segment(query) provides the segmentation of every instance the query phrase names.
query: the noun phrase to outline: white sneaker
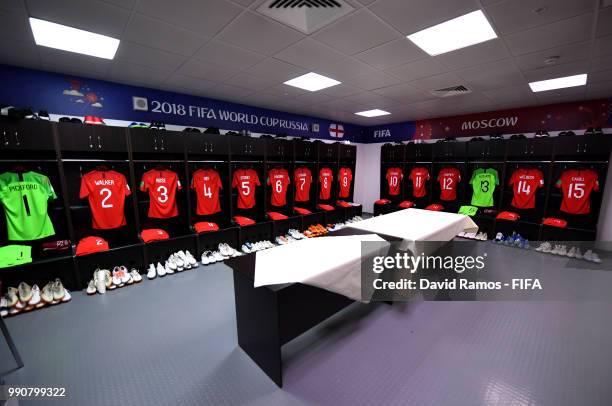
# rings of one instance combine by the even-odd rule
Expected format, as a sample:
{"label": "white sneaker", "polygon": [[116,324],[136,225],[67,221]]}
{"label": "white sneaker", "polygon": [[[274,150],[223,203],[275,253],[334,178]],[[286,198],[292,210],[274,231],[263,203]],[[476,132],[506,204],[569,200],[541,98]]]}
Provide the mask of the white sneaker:
{"label": "white sneaker", "polygon": [[232,254],[230,247],[226,244],[224,243],[220,243],[218,246],[218,247],[220,254],[226,257],[230,257]]}
{"label": "white sneaker", "polygon": [[185,257],[186,261],[192,268],[194,267],[198,267],[199,265],[199,263],[198,262],[188,250],[186,250],[185,253]]}
{"label": "white sneaker", "polygon": [[38,285],[34,284],[31,289],[32,293],[31,298],[28,302],[28,305],[33,306],[34,306],[40,303],[41,301],[40,293],[40,289]]}
{"label": "white sneaker", "polygon": [[557,255],[560,249],[560,245],[555,244],[553,248],[550,252],[550,254]]}
{"label": "white sneaker", "polygon": [[96,289],[100,294],[104,294],[106,291],[106,275],[105,270],[99,269],[97,269],[94,273],[94,280]]}
{"label": "white sneaker", "polygon": [[215,260],[215,262],[219,262],[224,261],[225,258],[217,251],[214,251],[212,254]]}
{"label": "white sneaker", "polygon": [[583,255],[579,247],[576,247],[575,254],[574,252],[574,257],[577,259],[583,259]]}
{"label": "white sneaker", "polygon": [[566,255],[570,258],[571,258],[575,257],[576,247],[572,246],[569,250]]}
{"label": "white sneaker", "polygon": [[8,306],[8,302],[6,298],[5,297],[1,297],[0,300],[0,317],[6,317],[9,313]]}
{"label": "white sneaker", "polygon": [[123,266],[119,266],[119,269],[121,273],[121,280],[123,284],[130,284],[132,283],[130,274],[125,266],[121,265]]}
{"label": "white sneaker", "polygon": [[178,267],[173,255],[171,255],[165,263],[167,270],[168,268],[173,271],[177,270]]}
{"label": "white sneaker", "polygon": [[177,266],[177,270],[179,271],[183,271],[185,266],[185,263],[180,257],[176,256],[175,255],[174,260]]}
{"label": "white sneaker", "polygon": [[553,249],[552,244],[548,242],[547,242],[543,244],[545,244],[545,245],[542,250],[543,253],[551,253],[551,252]]}
{"label": "white sneaker", "polygon": [[157,274],[156,272],[156,268],[154,264],[150,264],[148,270],[147,274],[147,278],[151,280],[156,278]]}
{"label": "white sneaker", "polygon": [[86,293],[89,295],[92,295],[96,293],[96,288],[94,280],[92,280],[94,279],[90,280],[86,289]]}
{"label": "white sneaker", "polygon": [[167,260],[164,265],[166,274],[169,275],[174,274],[175,272],[171,267],[169,263],[169,260]]}
{"label": "white sneaker", "polygon": [[66,289],[64,289],[64,295],[62,299],[61,298],[61,302],[65,303],[71,300],[71,296],[70,292]]}
{"label": "white sneaker", "polygon": [[164,266],[159,262],[157,264],[156,271],[158,276],[161,277],[165,276],[166,274],[166,270]]}
{"label": "white sneaker", "polygon": [[203,265],[208,265],[210,264],[210,260],[209,255],[210,251],[206,251],[202,253],[201,257],[201,261]]}
{"label": "white sneaker", "polygon": [[183,252],[182,250],[175,253],[175,261],[179,261],[180,260],[183,264],[183,269],[191,269],[191,265],[187,259],[185,252]]}
{"label": "white sneaker", "polygon": [[251,253],[251,250],[245,245],[247,244],[243,244],[241,247],[242,252],[247,253],[245,254]]}
{"label": "white sneaker", "polygon": [[585,260],[590,261],[596,263],[600,263],[602,262],[598,255],[594,252],[591,250],[587,250],[584,254],[584,256],[583,256]]}
{"label": "white sneaker", "polygon": [[298,231],[299,230],[294,229],[290,229],[288,232],[290,236],[297,240],[305,238],[303,237],[305,236]]}
{"label": "white sneaker", "polygon": [[566,256],[567,254],[567,249],[566,245],[561,245],[557,254],[558,255],[562,256]]}
{"label": "white sneaker", "polygon": [[118,287],[122,287],[124,285],[121,278],[118,274],[119,269],[117,268],[119,267],[115,267],[112,272],[112,284]]}
{"label": "white sneaker", "polygon": [[142,277],[137,269],[133,268],[132,268],[130,272],[130,275],[134,283],[138,283],[142,281]]}

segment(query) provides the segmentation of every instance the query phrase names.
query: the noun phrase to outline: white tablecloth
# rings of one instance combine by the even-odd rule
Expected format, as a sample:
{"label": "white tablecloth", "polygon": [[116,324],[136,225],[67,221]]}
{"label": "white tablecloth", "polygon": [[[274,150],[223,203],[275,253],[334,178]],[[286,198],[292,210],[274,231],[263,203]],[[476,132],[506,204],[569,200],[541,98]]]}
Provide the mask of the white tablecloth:
{"label": "white tablecloth", "polygon": [[[268,250],[256,252],[255,279],[254,287],[290,283],[301,283],[314,286],[340,294],[355,300],[361,300],[361,264],[365,259],[374,255],[386,255],[390,246],[388,242],[374,234],[348,236],[322,237],[301,240],[287,245],[278,246]],[[362,245],[363,241],[376,242],[365,246],[362,254]]]}
{"label": "white tablecloth", "polygon": [[414,253],[421,252],[423,248],[416,242],[446,242],[452,240],[460,231],[476,232],[479,228],[469,216],[459,214],[410,208],[350,224],[350,227],[370,232],[394,237],[402,239],[399,249],[404,250],[409,250]]}

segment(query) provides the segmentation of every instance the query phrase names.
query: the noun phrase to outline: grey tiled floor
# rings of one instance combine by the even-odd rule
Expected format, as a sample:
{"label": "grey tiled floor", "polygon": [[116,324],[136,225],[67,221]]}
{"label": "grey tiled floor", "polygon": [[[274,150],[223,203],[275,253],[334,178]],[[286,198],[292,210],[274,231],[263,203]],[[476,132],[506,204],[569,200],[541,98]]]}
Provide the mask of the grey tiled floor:
{"label": "grey tiled floor", "polygon": [[[75,293],[71,303],[7,319],[7,324],[23,356],[26,367],[7,378],[8,383],[68,386],[69,398],[42,404],[95,405],[345,405],[612,405],[612,303],[604,302],[419,302],[391,306],[356,304],[284,347],[285,370],[283,390],[276,387],[237,346],[231,272],[224,265],[215,265],[93,297]],[[516,251],[502,247],[493,254],[516,265]],[[611,271],[591,274],[603,283],[610,282]],[[1,366],[8,363],[8,353],[0,347]],[[534,253],[525,253],[520,260],[529,260]],[[554,262],[549,272],[559,272]],[[40,404],[21,400],[20,405]],[[559,277],[572,271],[564,268]]]}

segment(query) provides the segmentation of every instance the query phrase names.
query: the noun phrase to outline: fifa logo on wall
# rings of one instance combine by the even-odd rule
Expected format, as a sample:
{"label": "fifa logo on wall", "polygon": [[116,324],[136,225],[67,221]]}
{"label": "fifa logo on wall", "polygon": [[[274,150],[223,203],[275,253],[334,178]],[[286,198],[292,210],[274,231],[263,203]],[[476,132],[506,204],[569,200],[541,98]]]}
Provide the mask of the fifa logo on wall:
{"label": "fifa logo on wall", "polygon": [[144,97],[133,96],[132,98],[133,106],[133,110],[138,111],[148,111],[148,99]]}

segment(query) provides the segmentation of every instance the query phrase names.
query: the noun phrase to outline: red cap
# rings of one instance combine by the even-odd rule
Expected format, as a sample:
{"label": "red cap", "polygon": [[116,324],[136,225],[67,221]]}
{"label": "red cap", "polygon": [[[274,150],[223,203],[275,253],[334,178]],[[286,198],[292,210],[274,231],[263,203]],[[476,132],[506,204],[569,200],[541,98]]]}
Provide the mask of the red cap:
{"label": "red cap", "polygon": [[334,209],[334,207],[330,205],[322,204],[318,204],[317,207],[323,210],[328,211],[333,211]]}
{"label": "red cap", "polygon": [[285,215],[281,213],[275,212],[268,212],[266,213],[271,220],[283,220],[288,219],[288,216]]}
{"label": "red cap", "polygon": [[77,245],[76,251],[76,255],[79,256],[85,255],[97,252],[106,251],[110,248],[107,241],[100,237],[92,236],[82,238]]}
{"label": "red cap", "polygon": [[141,235],[142,240],[146,243],[154,241],[163,240],[169,239],[169,236],[167,232],[161,229],[146,229],[142,230]]}
{"label": "red cap", "polygon": [[304,208],[296,207],[294,207],[294,211],[299,214],[304,215],[312,214],[312,212],[311,211]]}
{"label": "red cap", "polygon": [[234,215],[233,220],[241,226],[246,226],[251,225],[256,223],[255,221],[249,218],[241,216],[235,216]]}
{"label": "red cap", "polygon": [[546,218],[544,218],[542,224],[555,227],[564,228],[567,226],[567,221],[562,219],[550,217]]}
{"label": "red cap", "polygon": [[386,199],[379,199],[374,202],[375,204],[380,205],[389,204],[390,202],[390,200]]}
{"label": "red cap", "polygon": [[414,203],[412,201],[406,200],[399,203],[398,207],[403,208],[410,208],[414,206]]}
{"label": "red cap", "polygon": [[506,211],[502,211],[495,217],[498,219],[513,221],[517,221],[520,217],[520,215],[514,212]]}
{"label": "red cap", "polygon": [[352,206],[351,204],[347,202],[342,200],[339,200],[336,202],[337,206],[347,208]]}
{"label": "red cap", "polygon": [[219,230],[219,226],[215,223],[211,222],[197,222],[199,223],[195,223],[194,227],[197,233],[199,233],[215,231]]}
{"label": "red cap", "polygon": [[442,205],[434,203],[429,205],[425,208],[426,210],[435,211],[441,211],[445,208]]}

